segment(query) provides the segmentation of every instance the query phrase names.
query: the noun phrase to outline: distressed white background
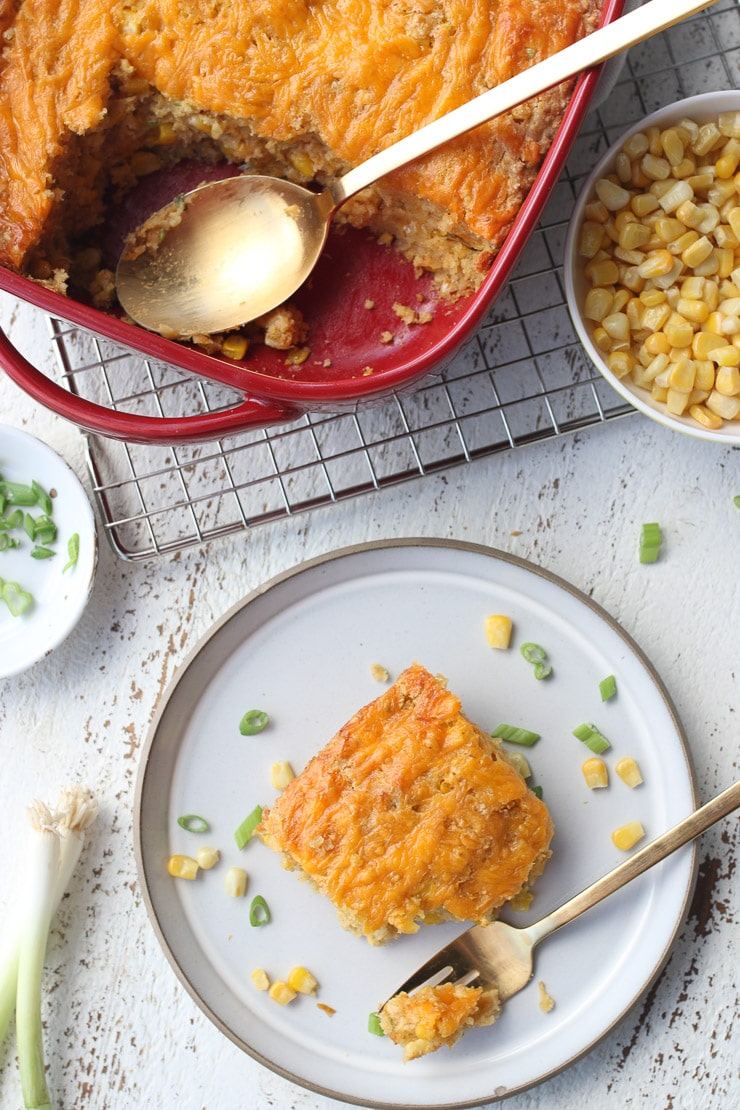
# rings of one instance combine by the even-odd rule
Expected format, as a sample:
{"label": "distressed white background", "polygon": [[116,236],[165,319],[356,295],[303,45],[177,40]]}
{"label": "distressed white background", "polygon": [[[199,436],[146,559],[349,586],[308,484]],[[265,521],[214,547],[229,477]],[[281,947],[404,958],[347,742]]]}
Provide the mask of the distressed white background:
{"label": "distressed white background", "polygon": [[[179,662],[220,615],[256,585],[300,561],[350,543],[404,536],[449,537],[484,543],[522,556],[570,581],[606,608],[647,653],[667,685],[691,742],[700,797],[705,800],[738,778],[740,675],[740,512],[731,501],[740,491],[740,451],[677,437],[639,416],[534,446],[284,521],[167,559],[138,565],[118,561],[103,540],[94,595],[77,629],[57,651],[17,678],[0,681],[0,811],[3,815],[0,911],[14,899],[7,882],[22,844],[25,804],[36,795],[52,800],[69,780],[86,781],[102,801],[102,812],[53,927],[47,959],[45,1018],[49,1081],[56,1107],[69,1110],[126,1110],[130,1108],[332,1110],[340,1104],[297,1088],[250,1060],[214,1029],[180,986],[158,946],[138,890],[132,843],[132,808],[139,755],[155,706]],[[738,823],[736,814],[704,836],[696,896],[667,966],[655,985],[605,1041],[578,1063],[539,1087],[506,1101],[511,1110],[582,1110],[605,1107],[662,1110],[727,1110],[740,1105]],[[8,380],[0,377],[0,421],[31,431],[61,453],[89,488],[78,431],[29,400]],[[0,297],[0,321],[39,365],[51,365],[46,325],[37,312]],[[12,1040],[0,1048],[0,1106],[12,1110],[22,1107]],[[665,543],[660,563],[645,568],[636,561],[636,538],[643,520],[660,521]]]}

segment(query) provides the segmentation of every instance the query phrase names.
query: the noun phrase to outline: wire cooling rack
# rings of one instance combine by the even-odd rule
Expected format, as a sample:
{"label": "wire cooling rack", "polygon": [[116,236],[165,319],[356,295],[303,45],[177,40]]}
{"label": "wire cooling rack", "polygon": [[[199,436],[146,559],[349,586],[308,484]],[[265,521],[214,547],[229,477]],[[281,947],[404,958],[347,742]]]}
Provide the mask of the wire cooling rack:
{"label": "wire cooling rack", "polygon": [[[506,288],[474,338],[435,383],[381,404],[344,415],[306,415],[293,424],[194,446],[143,446],[87,435],[88,464],[105,532],[115,552],[126,560],[144,560],[433,473],[485,457],[611,421],[634,411],[600,378],[577,342],[565,304],[561,266],[567,218],[579,186],[602,151],[634,122],[670,101],[701,92],[740,86],[740,12],[737,0],[726,0],[631,51],[609,96],[588,116],[554,193]],[[48,320],[61,378],[70,390],[124,410],[143,401],[154,413],[165,411],[204,412],[232,404],[237,399],[229,391],[127,351],[57,319]]]}

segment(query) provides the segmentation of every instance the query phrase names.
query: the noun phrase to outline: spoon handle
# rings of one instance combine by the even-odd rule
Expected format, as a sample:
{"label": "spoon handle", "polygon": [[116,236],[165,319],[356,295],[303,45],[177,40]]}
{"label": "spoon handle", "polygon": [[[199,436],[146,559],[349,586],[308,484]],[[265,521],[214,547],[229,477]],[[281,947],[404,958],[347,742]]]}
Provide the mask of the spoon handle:
{"label": "spoon handle", "polygon": [[590,34],[393,144],[351,170],[331,186],[329,190],[337,206],[362,189],[394,170],[411,162],[464,133],[586,69],[601,63],[702,9],[710,6],[717,0],[649,0],[649,2]]}
{"label": "spoon handle", "polygon": [[698,836],[719,820],[740,806],[740,780],[709,802],[692,813],[604,876],[526,930],[533,944],[575,918]]}

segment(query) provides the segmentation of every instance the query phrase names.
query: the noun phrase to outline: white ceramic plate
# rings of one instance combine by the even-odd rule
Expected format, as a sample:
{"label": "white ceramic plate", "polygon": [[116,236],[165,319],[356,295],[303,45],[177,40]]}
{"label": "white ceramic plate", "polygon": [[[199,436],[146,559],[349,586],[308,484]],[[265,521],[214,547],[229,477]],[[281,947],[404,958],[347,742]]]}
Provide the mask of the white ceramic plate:
{"label": "white ceramic plate", "polygon": [[626,131],[601,157],[582,186],[569,222],[564,249],[564,280],[569,311],[580,340],[593,363],[609,384],[625,399],[643,414],[672,429],[696,438],[721,443],[727,446],[740,443],[740,421],[726,421],[720,429],[706,429],[690,417],[671,414],[665,406],[652,398],[649,392],[634,385],[629,377],[620,379],[610,370],[592,337],[590,328],[581,315],[588,286],[583,270],[583,263],[578,254],[578,240],[585,206],[592,197],[596,182],[611,171],[617,154],[630,136],[651,126],[658,126],[663,129],[688,117],[700,123],[717,118],[719,113],[740,110],[740,90],[730,89],[705,93],[670,104],[645,117]]}
{"label": "white ceramic plate", "polygon": [[[686,848],[541,945],[534,978],[543,981],[557,1004],[548,1015],[539,1010],[536,982],[512,999],[493,1028],[470,1031],[457,1046],[404,1065],[398,1047],[367,1032],[368,1015],[420,964],[460,929],[436,925],[377,949],[342,930],[330,903],[291,873],[258,841],[237,852],[232,832],[256,804],[271,803],[270,764],[285,759],[299,770],[350,716],[382,691],[370,668],[380,662],[394,677],[414,660],[446,676],[469,718],[490,729],[505,721],[542,733],[528,755],[556,823],[553,853],[529,913],[513,918],[523,923],[543,914],[621,861],[609,832],[633,817],[642,820],[650,840],[695,808],[693,781],[683,732],[659,679],[639,650],[600,608],[560,580],[516,558],[473,545],[416,540],[351,548],[299,567],[264,586],[227,614],[189,657],[164,698],[148,740],[137,789],[135,832],[140,875],[152,922],[175,971],[198,1004],[228,1037],[270,1068],[307,1087],[349,1102],[385,1107],[458,1107],[479,1104],[537,1083],[576,1059],[606,1034],[648,986],[666,959],[693,887],[695,849]],[[590,793],[579,770],[587,752],[571,730],[584,721],[596,723],[612,742],[608,763],[628,753],[640,762],[645,782],[632,792],[613,775],[610,789]],[[249,972],[260,966],[279,979],[298,963],[309,967],[321,982],[318,998],[300,997],[284,1009],[253,987]],[[169,878],[165,865],[171,852],[193,853],[205,841],[222,850],[221,864],[192,882]],[[484,636],[484,617],[494,612],[510,614],[516,629],[509,651],[491,650]],[[528,639],[544,645],[553,664],[552,677],[538,682],[517,648]],[[230,864],[246,867],[251,881],[245,900],[233,900],[223,893],[223,873]],[[237,728],[244,712],[265,709],[271,722],[261,734],[243,738]],[[273,912],[270,924],[257,929],[248,923],[250,898],[262,894]],[[201,837],[178,827],[177,816],[198,813],[212,824]],[[618,682],[618,697],[602,704],[597,684],[611,672]],[[335,1008],[333,1017],[317,1008],[317,1001]]]}
{"label": "white ceramic plate", "polygon": [[[17,617],[12,617],[4,603],[0,602],[0,678],[14,675],[24,671],[59,645],[76,625],[86,605],[92,588],[97,560],[97,539],[93,512],[81,483],[65,461],[48,446],[21,430],[8,426],[0,426],[0,474],[5,480],[28,485],[34,480],[53,496],[53,519],[57,525],[58,537],[53,547],[56,553],[53,558],[37,560],[29,556],[33,545],[24,533],[15,531],[12,535],[23,540],[20,547],[0,552],[0,577],[6,581],[17,582],[34,597],[33,606]],[[75,532],[79,535],[79,557],[76,565],[64,571],[68,558],[68,541]],[[37,506],[26,510],[36,517],[41,511]]]}

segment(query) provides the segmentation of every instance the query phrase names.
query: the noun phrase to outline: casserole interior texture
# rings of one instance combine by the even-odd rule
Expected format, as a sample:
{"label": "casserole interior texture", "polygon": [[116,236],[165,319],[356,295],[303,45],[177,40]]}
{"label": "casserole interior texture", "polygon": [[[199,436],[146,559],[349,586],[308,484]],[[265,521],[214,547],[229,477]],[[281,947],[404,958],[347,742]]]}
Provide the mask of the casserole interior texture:
{"label": "casserole interior texture", "polygon": [[[27,0],[1,0],[0,25],[4,46],[0,67],[0,264],[106,309],[114,303],[114,292],[104,228],[126,194],[143,178],[184,159],[230,164],[307,183],[325,183],[390,143],[587,33],[598,22],[601,0],[285,0]],[[570,86],[554,89],[364,191],[343,208],[339,217],[392,243],[420,271],[432,271],[439,296],[454,299],[479,287],[529,188],[567,105]]]}

